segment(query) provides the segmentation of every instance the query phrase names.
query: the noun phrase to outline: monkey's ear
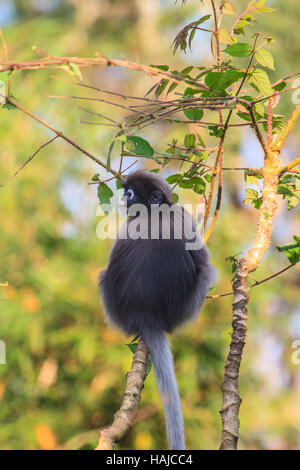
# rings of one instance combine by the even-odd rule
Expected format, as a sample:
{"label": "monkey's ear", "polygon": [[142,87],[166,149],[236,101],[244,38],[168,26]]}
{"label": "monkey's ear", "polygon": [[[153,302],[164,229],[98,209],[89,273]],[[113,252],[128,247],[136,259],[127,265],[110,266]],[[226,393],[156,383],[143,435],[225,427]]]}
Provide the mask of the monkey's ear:
{"label": "monkey's ear", "polygon": [[159,190],[155,190],[151,192],[149,200],[151,204],[156,204],[160,205],[163,201],[164,197],[163,193]]}

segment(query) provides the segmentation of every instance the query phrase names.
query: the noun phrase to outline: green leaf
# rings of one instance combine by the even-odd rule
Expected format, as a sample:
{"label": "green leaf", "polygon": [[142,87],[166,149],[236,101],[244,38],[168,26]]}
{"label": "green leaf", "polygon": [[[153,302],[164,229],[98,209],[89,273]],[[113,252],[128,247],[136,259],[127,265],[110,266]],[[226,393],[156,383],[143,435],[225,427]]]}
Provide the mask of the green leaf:
{"label": "green leaf", "polygon": [[264,49],[258,49],[255,53],[255,59],[263,66],[273,70],[275,69],[274,66],[274,60],[272,54],[268,51]]}
{"label": "green leaf", "polygon": [[253,200],[257,199],[259,195],[258,191],[255,190],[251,188],[246,188],[246,193],[244,201],[244,204],[247,204],[252,203]]}
{"label": "green leaf", "polygon": [[83,82],[83,78],[80,67],[79,68],[78,64],[72,62],[68,64],[74,76],[75,76],[80,80],[78,81]]}
{"label": "green leaf", "polygon": [[209,135],[212,136],[217,137],[221,137],[223,133],[223,127],[215,126],[208,126],[209,131]]}
{"label": "green leaf", "polygon": [[250,55],[252,51],[252,47],[248,44],[244,43],[236,43],[227,47],[224,51],[225,52],[230,55],[236,57],[246,57]]}
{"label": "green leaf", "polygon": [[186,88],[184,93],[184,97],[191,97],[189,96],[193,97],[196,94],[198,94],[202,92],[202,90],[196,89],[194,89],[189,87],[187,88]]}
{"label": "green leaf", "polygon": [[186,189],[192,189],[193,187],[193,182],[190,178],[189,180],[183,180],[179,183],[179,187]]}
{"label": "green leaf", "polygon": [[142,156],[148,158],[153,158],[154,152],[154,151],[150,144],[144,139],[138,136],[128,136],[127,138],[126,147],[127,149],[136,155]]}
{"label": "green leaf", "polygon": [[188,119],[192,121],[197,121],[201,120],[204,114],[204,113],[202,109],[190,108],[192,109],[187,109],[183,110],[183,112]]}
{"label": "green leaf", "polygon": [[263,102],[260,102],[256,103],[253,107],[254,110],[256,114],[257,114],[262,117],[265,115],[265,108]]}
{"label": "green leaf", "polygon": [[146,98],[153,90],[157,88],[158,84],[156,82],[148,91],[145,95]]}
{"label": "green leaf", "polygon": [[223,4],[222,8],[222,12],[225,14],[230,15],[236,15],[236,13],[234,7],[231,2],[227,1],[226,0]]}
{"label": "green leaf", "polygon": [[99,173],[98,173],[94,175],[93,176],[91,179],[93,181],[99,181]]}
{"label": "green leaf", "polygon": [[179,197],[177,193],[173,192],[172,195],[172,201],[175,203],[177,203],[179,199]]}
{"label": "green leaf", "polygon": [[249,113],[242,112],[238,112],[237,114],[240,118],[249,122],[251,121],[251,117]]}
{"label": "green leaf", "polygon": [[219,39],[221,43],[230,44],[234,44],[234,41],[230,34],[230,32],[225,28],[221,28],[219,31]]}
{"label": "green leaf", "polygon": [[174,90],[178,85],[178,83],[173,82],[168,89],[167,93],[166,94],[168,97],[168,94]]}
{"label": "green leaf", "polygon": [[[100,204],[101,205],[109,205],[110,203],[110,199],[112,198],[113,194],[113,193],[109,186],[106,186],[108,185],[104,183],[100,183],[98,186],[98,189],[97,193]],[[108,213],[109,211],[106,206],[105,210],[105,213]]]}
{"label": "green leaf", "polygon": [[263,200],[262,197],[260,197],[255,200],[253,200],[251,204],[252,204],[252,205],[255,209],[259,209],[261,206]]}
{"label": "green leaf", "polygon": [[192,134],[187,134],[184,139],[184,143],[185,147],[189,148],[194,146],[196,141],[196,139],[195,134],[191,133]]}
{"label": "green leaf", "polygon": [[151,67],[159,69],[164,71],[168,71],[169,70],[169,66],[167,65],[150,65]]}
{"label": "green leaf", "polygon": [[136,354],[135,353],[137,349],[138,343],[131,343],[127,344],[127,345],[132,353],[132,354]]}
{"label": "green leaf", "polygon": [[300,258],[300,237],[296,236],[293,236],[295,243],[292,243],[279,246],[276,247],[279,251],[284,253],[291,263],[292,264],[299,262]]}
{"label": "green leaf", "polygon": [[116,179],[116,187],[119,191],[119,189],[124,189],[124,187],[121,181],[117,178]]}
{"label": "green leaf", "polygon": [[205,84],[212,89],[220,91],[220,90],[224,90],[230,86],[235,82],[241,79],[244,75],[244,73],[236,70],[231,69],[224,72],[211,72],[206,75],[205,80]]}
{"label": "green leaf", "polygon": [[[126,344],[129,348],[133,355],[134,355],[137,349],[138,345],[138,343],[128,343],[130,344]],[[151,361],[149,357],[148,356],[147,365],[147,375],[148,375],[151,369]]]}
{"label": "green leaf", "polygon": [[278,83],[278,84],[273,87],[274,89],[274,90],[278,91],[282,91],[287,85],[287,83],[283,81],[283,82]]}
{"label": "green leaf", "polygon": [[6,85],[8,82],[9,78],[11,74],[11,71],[6,71],[4,72],[0,72],[0,81],[3,81]]}
{"label": "green leaf", "polygon": [[222,72],[211,72],[207,74],[204,81],[205,83],[208,87],[213,89],[216,90],[219,88],[219,84],[222,74]]}
{"label": "green leaf", "polygon": [[300,202],[300,177],[297,175],[285,175],[280,178],[277,188],[277,193],[282,195],[283,199],[287,198],[288,204],[288,210],[295,208]]}
{"label": "green leaf", "polygon": [[201,177],[197,177],[192,180],[194,181],[196,180],[193,187],[194,192],[196,192],[198,194],[204,194],[205,192],[206,187],[206,183]]}
{"label": "green leaf", "polygon": [[170,184],[172,184],[180,182],[182,179],[182,175],[180,174],[173,174],[166,178],[166,181]]}
{"label": "green leaf", "polygon": [[212,176],[209,174],[205,174],[204,177],[205,179],[209,184],[212,180]]}
{"label": "green leaf", "polygon": [[164,79],[162,80],[161,80],[159,85],[157,87],[155,91],[155,95],[157,99],[163,92],[167,86],[169,82],[169,80]]}
{"label": "green leaf", "polygon": [[273,90],[268,76],[267,74],[264,70],[257,68],[250,74],[249,82],[264,96],[269,96],[273,94]]}
{"label": "green leaf", "polygon": [[186,76],[192,71],[194,67],[192,66],[187,66],[189,67],[185,67],[180,73],[185,76]]}
{"label": "green leaf", "polygon": [[247,185],[252,184],[256,184],[258,187],[258,181],[262,179],[263,177],[260,175],[251,174],[247,169],[244,174],[244,178]]}

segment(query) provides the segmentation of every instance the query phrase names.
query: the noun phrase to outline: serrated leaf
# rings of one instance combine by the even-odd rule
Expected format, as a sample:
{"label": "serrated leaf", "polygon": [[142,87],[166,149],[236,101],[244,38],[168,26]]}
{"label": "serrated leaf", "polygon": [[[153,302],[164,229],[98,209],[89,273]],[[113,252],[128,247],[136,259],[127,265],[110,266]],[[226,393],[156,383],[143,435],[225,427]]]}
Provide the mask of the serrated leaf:
{"label": "serrated leaf", "polygon": [[293,236],[293,237],[295,241],[294,243],[287,244],[275,247],[281,252],[284,253],[291,263],[292,264],[299,262],[300,258],[300,237],[296,236]]}
{"label": "serrated leaf", "polygon": [[225,52],[230,55],[236,57],[246,57],[250,55],[252,51],[252,47],[249,44],[245,43],[236,43],[227,47],[223,52]]}
{"label": "serrated leaf", "polygon": [[250,173],[247,169],[244,173],[244,178],[247,185],[252,184],[257,184],[255,185],[259,186],[258,182],[262,179],[262,176],[260,175],[256,175]]}
{"label": "serrated leaf", "polygon": [[234,41],[230,34],[230,32],[225,28],[221,28],[219,31],[219,39],[221,43],[229,44],[234,44]]}
{"label": "serrated leaf", "polygon": [[246,194],[244,200],[244,204],[248,204],[252,202],[253,200],[257,199],[259,195],[258,191],[255,190],[251,188],[246,188]]}
{"label": "serrated leaf", "polygon": [[271,83],[267,74],[264,70],[257,68],[251,74],[248,80],[253,86],[257,88],[260,93],[264,96],[269,96],[273,94],[273,90],[271,86]]}
{"label": "serrated leaf", "polygon": [[154,152],[154,151],[150,144],[144,139],[138,136],[127,136],[126,148],[136,155],[142,156],[148,158],[153,158]]}
{"label": "serrated leaf", "polygon": [[173,174],[166,178],[166,181],[170,184],[172,184],[180,182],[182,178],[182,175],[180,174]]}
{"label": "serrated leaf", "polygon": [[265,114],[265,108],[263,102],[260,102],[256,103],[253,107],[253,108],[255,112],[256,113],[260,116],[263,117]]}
{"label": "serrated leaf", "polygon": [[268,68],[272,70],[275,70],[274,65],[274,60],[272,54],[268,51],[264,49],[258,49],[255,53],[255,59],[263,66]]}
{"label": "serrated leaf", "polygon": [[231,2],[227,1],[226,0],[223,4],[222,8],[222,12],[225,14],[230,15],[236,15],[236,14],[235,10]]}

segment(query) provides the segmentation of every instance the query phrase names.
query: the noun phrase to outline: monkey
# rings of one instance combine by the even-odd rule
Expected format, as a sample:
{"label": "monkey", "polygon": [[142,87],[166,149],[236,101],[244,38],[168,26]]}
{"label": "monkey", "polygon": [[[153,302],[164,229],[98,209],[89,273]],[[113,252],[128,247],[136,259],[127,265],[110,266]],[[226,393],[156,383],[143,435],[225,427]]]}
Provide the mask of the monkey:
{"label": "monkey", "polygon": [[[209,263],[209,253],[201,238],[191,215],[179,205],[173,202],[171,188],[165,179],[157,174],[143,170],[137,170],[128,175],[123,183],[124,189],[124,197],[127,207],[127,221],[120,229],[110,255],[107,269],[101,272],[99,278],[99,287],[108,322],[128,335],[138,335],[148,347],[164,409],[167,434],[170,448],[174,450],[185,450],[184,424],[180,399],[174,369],[173,359],[166,333],[171,333],[177,328],[197,316],[212,282],[215,278],[215,268]],[[166,206],[171,212],[169,219],[159,213],[157,225],[159,235],[155,238],[151,237],[151,212],[157,211]],[[176,236],[176,228],[181,228],[184,221],[191,222],[191,226],[183,236]],[[146,226],[143,234],[137,230],[137,236],[128,236],[130,227]],[[138,219],[136,212],[130,210],[136,207],[146,210],[145,214]],[[166,218],[168,237],[163,237],[162,225]],[[186,242],[191,241],[196,243],[196,249],[186,249]]]}

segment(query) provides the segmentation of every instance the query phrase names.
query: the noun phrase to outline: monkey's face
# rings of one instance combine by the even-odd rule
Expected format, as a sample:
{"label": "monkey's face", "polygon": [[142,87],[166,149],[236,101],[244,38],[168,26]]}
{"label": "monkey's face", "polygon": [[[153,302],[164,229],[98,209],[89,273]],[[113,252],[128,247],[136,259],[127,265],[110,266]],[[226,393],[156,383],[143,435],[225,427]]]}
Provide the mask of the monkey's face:
{"label": "monkey's face", "polygon": [[163,203],[167,202],[163,192],[151,185],[145,185],[140,182],[136,182],[129,186],[125,186],[124,191],[123,200],[125,200],[128,208],[135,204],[140,204],[145,205],[149,210],[153,204],[157,205],[161,205]]}

